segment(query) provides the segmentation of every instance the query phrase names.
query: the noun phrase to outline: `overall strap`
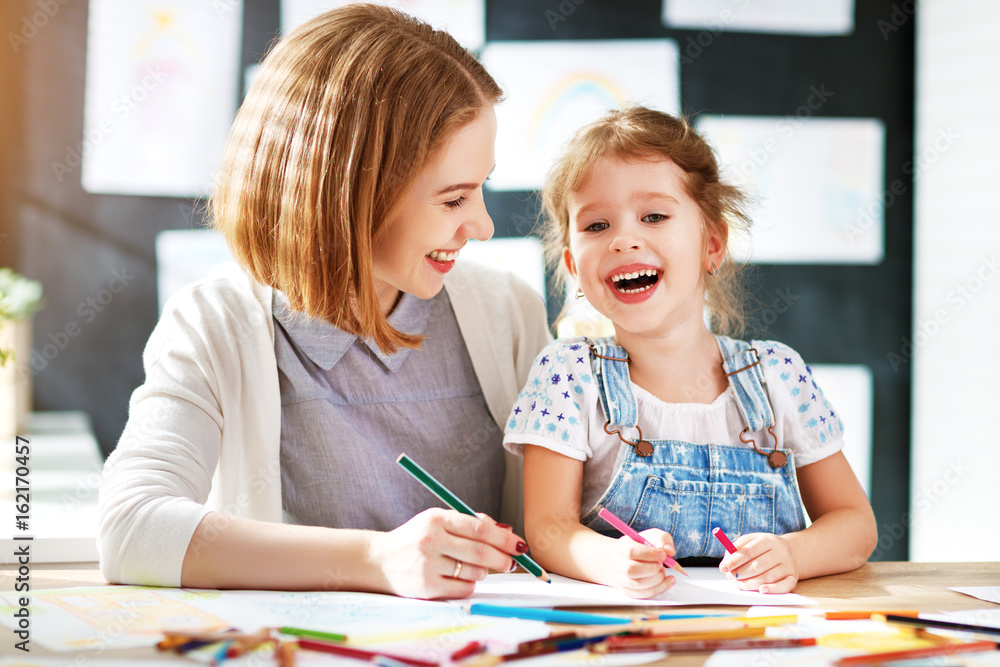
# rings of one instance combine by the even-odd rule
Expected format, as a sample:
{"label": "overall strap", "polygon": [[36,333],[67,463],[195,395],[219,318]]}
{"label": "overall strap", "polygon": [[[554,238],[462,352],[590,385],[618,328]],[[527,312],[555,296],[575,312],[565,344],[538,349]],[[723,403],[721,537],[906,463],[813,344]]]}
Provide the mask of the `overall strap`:
{"label": "overall strap", "polygon": [[765,380],[758,353],[745,341],[735,340],[725,336],[715,336],[723,358],[723,368],[737,399],[737,404],[745,425],[752,433],[775,426],[775,418],[765,386]]}
{"label": "overall strap", "polygon": [[617,345],[609,337],[592,341],[591,348],[593,355],[593,369],[598,380],[601,402],[606,417],[610,424],[626,427],[633,427],[637,425],[638,418],[636,401],[632,392],[628,364],[628,354],[625,349]]}

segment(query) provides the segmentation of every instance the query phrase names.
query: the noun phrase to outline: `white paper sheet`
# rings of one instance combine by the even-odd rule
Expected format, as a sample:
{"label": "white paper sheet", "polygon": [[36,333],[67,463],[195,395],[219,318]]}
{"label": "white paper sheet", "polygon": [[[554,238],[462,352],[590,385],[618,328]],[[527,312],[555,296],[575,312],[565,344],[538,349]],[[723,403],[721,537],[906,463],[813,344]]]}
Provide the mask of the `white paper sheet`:
{"label": "white paper sheet", "polygon": [[[32,643],[54,651],[92,651],[154,646],[165,629],[218,630],[234,627],[247,632],[284,625],[346,634],[350,646],[391,649],[401,655],[417,655],[438,662],[473,639],[486,642],[492,652],[505,653],[515,650],[519,642],[547,636],[550,630],[543,622],[471,616],[452,604],[361,593],[192,590],[127,586],[108,586],[32,591],[30,607]],[[16,593],[0,593],[0,608],[16,608]],[[0,625],[14,629],[13,612],[0,615]]]}
{"label": "white paper sheet", "polygon": [[963,594],[975,597],[982,600],[995,603],[1000,604],[1000,586],[966,586],[964,587],[950,587],[950,589]]}
{"label": "white paper sheet", "polygon": [[505,101],[497,106],[498,132],[496,147],[496,168],[487,186],[495,190],[533,190],[541,187],[546,171],[551,167],[562,146],[578,128],[597,119],[611,109],[634,103],[673,113],[679,109],[679,70],[677,46],[674,41],[662,39],[623,40],[491,42],[484,48],[482,62],[505,90]]}
{"label": "white paper sheet", "polygon": [[677,583],[670,589],[656,598],[638,600],[627,597],[618,589],[551,574],[552,583],[548,584],[526,573],[490,575],[477,584],[475,593],[468,600],[451,602],[457,604],[481,603],[529,607],[582,606],[671,606],[694,605],[815,605],[816,601],[797,594],[765,594],[741,590],[716,568],[684,568],[691,576],[676,575]]}
{"label": "white paper sheet", "polygon": [[837,91],[815,86],[805,94],[800,111],[783,117],[718,116],[702,115],[695,124],[717,151],[725,180],[741,187],[760,203],[751,212],[754,221],[750,239],[732,239],[736,256],[755,262],[774,263],[877,264],[884,258],[884,167],[885,125],[877,119],[816,118],[811,116]]}
{"label": "white paper sheet", "polygon": [[[169,4],[154,0],[91,0],[89,8],[83,140],[74,159],[68,146],[64,167],[78,165],[82,153],[82,185],[87,192],[100,193],[195,197],[210,192],[238,100],[240,80],[239,69],[243,0],[175,0]],[[59,180],[69,175],[53,167]]]}
{"label": "white paper sheet", "polygon": [[664,0],[662,10],[662,21],[665,26],[676,28],[700,29],[716,33],[722,31],[734,31],[820,35],[846,35],[852,33],[854,26],[854,0]]}
{"label": "white paper sheet", "polygon": [[[436,28],[447,31],[468,50],[479,50],[485,42],[485,6],[483,0],[448,0],[444,2],[440,0],[365,0],[374,3],[393,7],[413,16],[420,18]],[[327,10],[350,4],[352,0],[281,0],[281,34],[286,34],[302,23]]]}

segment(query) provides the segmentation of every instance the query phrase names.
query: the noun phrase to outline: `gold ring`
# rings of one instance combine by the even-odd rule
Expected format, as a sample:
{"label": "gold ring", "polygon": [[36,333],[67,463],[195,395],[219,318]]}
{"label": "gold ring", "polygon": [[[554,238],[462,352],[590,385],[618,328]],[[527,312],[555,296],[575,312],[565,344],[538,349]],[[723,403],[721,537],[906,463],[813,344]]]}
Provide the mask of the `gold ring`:
{"label": "gold ring", "polygon": [[454,579],[459,579],[463,564],[460,560],[456,560],[456,565],[452,577]]}

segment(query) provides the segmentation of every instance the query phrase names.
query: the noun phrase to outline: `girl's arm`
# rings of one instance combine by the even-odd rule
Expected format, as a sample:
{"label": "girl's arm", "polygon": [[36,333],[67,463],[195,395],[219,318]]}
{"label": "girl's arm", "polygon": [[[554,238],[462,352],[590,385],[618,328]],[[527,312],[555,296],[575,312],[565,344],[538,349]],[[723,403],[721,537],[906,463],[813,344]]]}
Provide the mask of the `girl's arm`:
{"label": "girl's arm", "polygon": [[674,555],[672,538],[661,530],[648,530],[641,534],[659,549],[637,543],[626,537],[616,539],[604,536],[582,525],[579,518],[584,463],[539,446],[525,445],[524,452],[525,532],[534,557],[544,569],[570,577],[620,588],[631,597],[652,597],[668,589],[676,580],[668,575],[662,563],[664,555]]}
{"label": "girl's arm", "polygon": [[[199,524],[188,547],[182,567],[181,585],[186,587],[297,590],[348,590],[376,592],[423,598],[459,598],[471,595],[477,581],[485,577],[489,570],[508,571],[514,564],[509,554],[523,553],[527,547],[519,537],[489,519],[479,519],[448,510],[431,508],[389,533],[268,523],[232,517],[215,512],[208,513]],[[453,579],[457,561],[463,562],[459,579]]]}
{"label": "girl's arm", "polygon": [[875,518],[867,497],[842,452],[838,452],[822,460],[803,466],[796,471],[803,503],[813,523],[805,530],[780,536],[758,533],[745,535],[733,542],[738,551],[725,557],[719,567],[725,571],[737,574],[741,589],[773,593],[791,592],[799,580],[856,569],[864,564],[875,548],[878,536]]}

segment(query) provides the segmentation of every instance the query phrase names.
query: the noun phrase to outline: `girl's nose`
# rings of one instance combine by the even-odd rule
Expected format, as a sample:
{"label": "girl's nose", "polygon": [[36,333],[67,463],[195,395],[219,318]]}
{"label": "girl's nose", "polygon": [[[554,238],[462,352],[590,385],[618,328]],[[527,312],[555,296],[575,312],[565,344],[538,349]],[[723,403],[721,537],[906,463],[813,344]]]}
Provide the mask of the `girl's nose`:
{"label": "girl's nose", "polygon": [[628,250],[635,250],[640,248],[640,241],[638,237],[630,234],[620,234],[611,241],[610,250],[618,252]]}

